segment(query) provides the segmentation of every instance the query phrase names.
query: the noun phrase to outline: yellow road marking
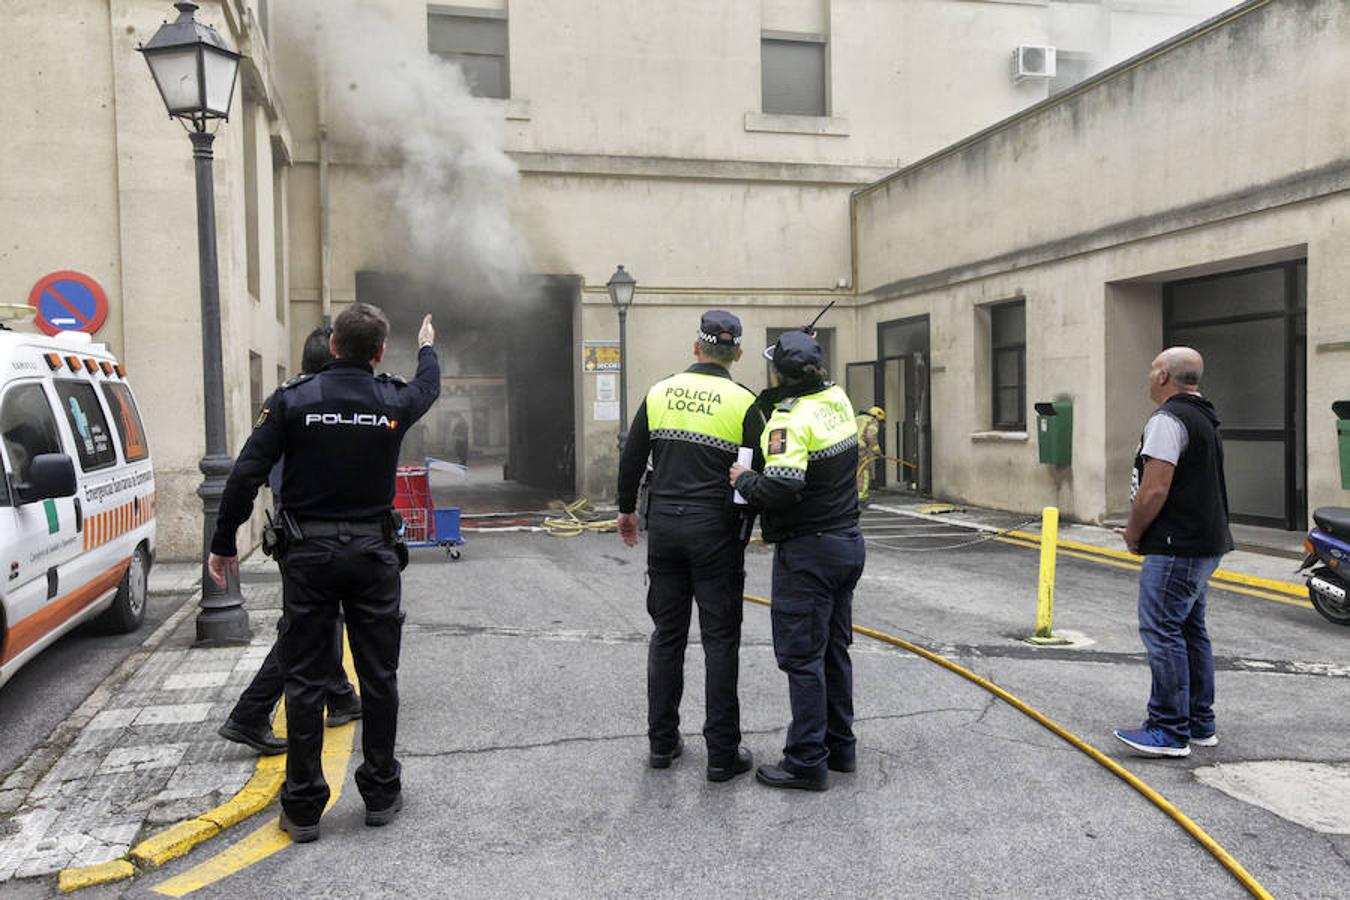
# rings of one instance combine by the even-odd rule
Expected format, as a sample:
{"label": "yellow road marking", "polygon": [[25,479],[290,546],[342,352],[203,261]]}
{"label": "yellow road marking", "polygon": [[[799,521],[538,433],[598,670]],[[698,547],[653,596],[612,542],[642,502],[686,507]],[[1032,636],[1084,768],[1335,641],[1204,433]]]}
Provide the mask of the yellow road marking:
{"label": "yellow road marking", "polygon": [[[1220,580],[1217,576],[1209,582],[1210,587],[1217,589],[1302,608],[1313,609],[1312,604],[1305,599],[1295,599],[1282,593],[1277,594],[1266,590],[1259,590]],[[1142,558],[1116,551],[1108,551],[1108,556],[1100,556],[1090,552],[1081,552],[1063,549],[1065,543],[1061,541],[1061,548],[1058,552],[1062,555],[1132,571],[1140,571]],[[996,537],[995,541],[1028,549],[1040,549],[1039,540],[1029,540],[1023,537]],[[1250,576],[1251,580],[1260,583],[1268,583],[1273,580]],[[1121,557],[1139,562],[1121,561]],[[1226,573],[1230,577],[1237,573]],[[1075,544],[1075,546],[1092,546]]]}
{"label": "yellow road marking", "polygon": [[[1192,820],[1142,780],[1097,749],[994,683],[936,653],[892,635],[853,624],[853,631],[911,652],[968,680],[1012,706],[1085,754],[1124,781],[1171,818],[1199,843],[1242,884],[1253,897],[1272,900],[1271,894],[1230,854]],[[743,599],[765,606],[772,606],[769,600],[744,593]]]}
{"label": "yellow road marking", "polygon": [[[1230,582],[1296,597],[1306,597],[1306,586],[1297,583],[1250,575],[1219,568],[1214,574],[1214,580],[1222,582]],[[1059,540],[1059,546],[1071,549],[1122,560],[1138,564],[1142,563],[1144,557],[1121,550],[1073,541]],[[1005,532],[1008,536],[1040,544],[1040,536],[1034,533],[1018,531]]]}
{"label": "yellow road marking", "polygon": [[[157,893],[172,897],[181,897],[219,881],[268,858],[290,845],[292,841],[289,835],[279,829],[279,817],[270,820],[239,841],[189,870],[151,888]],[[337,728],[326,729],[322,765],[325,778],[332,790],[326,810],[331,809],[340,796],[352,752],[355,723],[351,722]]]}
{"label": "yellow road marking", "polygon": [[[272,856],[292,843],[290,836],[279,829],[279,816],[260,827],[238,842],[190,869],[153,887],[153,891],[167,896],[180,897],[210,885]],[[325,811],[330,810],[340,797],[354,745],[355,721],[336,728],[325,728],[321,761],[323,773],[331,792]],[[353,684],[357,684],[350,647],[344,635],[344,668]],[[274,728],[285,735],[284,710],[279,710]],[[267,760],[284,760],[285,756],[261,757],[259,767]]]}

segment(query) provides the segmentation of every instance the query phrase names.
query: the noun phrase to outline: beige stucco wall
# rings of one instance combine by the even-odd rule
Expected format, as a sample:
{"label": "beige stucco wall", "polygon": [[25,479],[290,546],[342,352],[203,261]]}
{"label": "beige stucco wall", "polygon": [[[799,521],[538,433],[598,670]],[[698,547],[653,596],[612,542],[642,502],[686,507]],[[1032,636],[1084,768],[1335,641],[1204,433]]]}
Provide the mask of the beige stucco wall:
{"label": "beige stucco wall", "polygon": [[[1059,104],[1043,108],[949,154],[895,176],[858,199],[862,347],[869,350],[877,322],[926,313],[932,316],[935,493],[1028,512],[1053,502],[1075,518],[1095,521],[1127,510],[1128,465],[1149,404],[1144,373],[1162,341],[1160,284],[1169,280],[1307,256],[1308,507],[1350,501],[1341,489],[1330,404],[1350,376],[1350,356],[1334,347],[1350,339],[1350,306],[1342,301],[1350,164],[1346,90],[1350,59],[1350,8],[1331,0],[1276,1]],[[1074,465],[1067,473],[1038,464],[1035,435],[988,435],[988,336],[980,331],[978,305],[1020,297],[1026,298],[1028,404],[1066,394],[1075,400]]]}
{"label": "beige stucco wall", "polygon": [[[54,5],[33,0],[17,0],[0,11],[0,81],[4,82],[0,164],[0,283],[7,302],[24,302],[32,285],[49,270],[76,269],[96,277],[109,297],[110,315],[94,338],[106,342],[127,366],[151,442],[159,497],[158,546],[162,558],[191,558],[199,551],[202,523],[197,462],[203,453],[201,338],[192,147],[181,127],[168,119],[144,61],[135,51],[174,10],[166,3],[123,0]],[[229,450],[237,451],[250,427],[249,350],[262,355],[265,389],[273,388],[278,364],[290,364],[284,329],[276,320],[271,133],[285,131],[280,111],[264,90],[251,89],[249,101],[242,86],[236,89],[232,120],[220,127],[215,144],[215,182]],[[249,298],[246,272],[242,120],[245,115],[255,116],[260,178],[258,183],[261,290],[257,302]],[[267,52],[247,15],[252,3],[203,3],[198,18],[214,25],[252,59],[254,83],[268,78]]]}
{"label": "beige stucco wall", "polygon": [[[531,272],[581,275],[586,285],[573,341],[612,339],[618,327],[600,286],[622,261],[642,282],[630,330],[630,409],[650,381],[682,365],[697,313],[715,305],[737,310],[746,322],[748,351],[757,351],[765,328],[798,325],[833,297],[837,365],[872,355],[875,314],[854,308],[849,192],[1046,96],[1046,81],[1012,82],[1008,61],[1017,44],[1053,44],[1110,63],[1221,8],[1225,0],[1150,0],[1102,6],[1034,0],[746,0],[510,0],[511,101],[484,101],[521,176],[512,215],[529,244]],[[154,450],[161,500],[160,547],[171,558],[195,555],[200,527],[201,372],[192,163],[187,137],[166,116],[136,48],[174,11],[164,0],[75,0],[58,6],[33,0],[9,0],[0,17],[0,288],[20,303],[39,276],[57,268],[76,268],[97,277],[108,292],[112,313],[98,336],[122,355],[135,380]],[[304,335],[321,320],[324,283],[335,307],[354,299],[357,271],[416,271],[383,177],[397,160],[372,158],[338,138],[330,143],[329,191],[319,191],[320,80],[343,89],[341,60],[318,63],[312,12],[334,9],[331,3],[270,3],[272,53],[257,21],[255,0],[210,0],[198,14],[247,55],[231,118],[216,140],[216,197],[230,450],[237,452],[250,428],[249,352],[261,355],[264,391],[272,388],[278,367],[293,369]],[[765,30],[819,33],[829,37],[829,115],[820,121],[760,114],[759,36]],[[577,378],[579,487],[602,494],[611,487],[613,425],[589,420],[594,378]],[[871,284],[982,230],[960,220],[934,242],[884,239],[870,226],[861,256]],[[370,0],[361,5],[390,11],[407,41],[395,53],[425,53],[426,4],[420,0]],[[761,386],[764,366],[752,359],[739,368],[746,384]],[[245,136],[251,135],[258,177],[245,184]],[[248,289],[249,231],[258,250],[256,290]],[[325,266],[320,212],[326,202],[331,225]],[[459,5],[505,8],[505,0],[458,0]],[[283,235],[275,234],[274,202],[284,204]],[[245,191],[254,191],[255,221],[246,217]]]}
{"label": "beige stucco wall", "polygon": [[[580,275],[588,287],[573,343],[617,338],[617,322],[601,288],[618,262],[625,263],[641,284],[629,331],[629,409],[635,409],[648,382],[684,365],[692,330],[702,309],[727,306],[744,316],[748,341],[761,342],[764,328],[802,324],[830,298],[842,301],[829,320],[838,330],[838,364],[868,356],[848,294],[852,275],[849,193],[891,170],[1047,96],[1045,80],[1014,83],[1009,70],[1015,45],[1067,42],[1107,63],[1143,48],[1145,37],[1125,38],[1114,12],[1080,4],[935,0],[769,0],[731,4],[692,0],[511,0],[509,11],[511,101],[482,101],[500,124],[500,143],[522,172],[514,219],[529,245],[532,272]],[[335,29],[302,3],[273,24],[296,51],[277,62],[296,143],[296,166],[290,181],[292,345],[321,318],[324,274],[319,167],[320,94],[329,119],[351,106],[318,89],[318,82],[361,91],[341,80],[341,60],[317,61],[303,48],[314,43],[315,28]],[[328,281],[333,308],[354,299],[357,271],[420,272],[428,263],[412,254],[384,180],[398,159],[377,159],[345,137],[352,123],[329,121],[328,209],[330,217]],[[760,115],[759,33],[765,30],[827,34],[829,44],[829,121],[767,119]],[[612,493],[614,424],[591,419],[594,377],[577,379],[579,489],[600,497]],[[412,0],[378,0],[397,30],[398,53],[421,53],[426,45],[426,6]],[[1181,20],[1173,0],[1131,5],[1161,29],[1180,29],[1223,5],[1222,0],[1192,2]],[[763,364],[742,367],[747,384],[763,386]],[[499,0],[476,0],[465,5],[506,8]],[[818,127],[824,134],[788,133]]]}

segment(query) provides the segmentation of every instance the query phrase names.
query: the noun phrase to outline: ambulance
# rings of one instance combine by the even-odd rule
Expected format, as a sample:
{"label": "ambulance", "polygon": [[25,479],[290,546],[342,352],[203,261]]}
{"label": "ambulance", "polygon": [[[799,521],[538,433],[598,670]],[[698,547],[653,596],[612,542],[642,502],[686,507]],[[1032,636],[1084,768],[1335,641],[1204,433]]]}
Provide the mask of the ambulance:
{"label": "ambulance", "polygon": [[0,686],[41,650],[78,625],[92,620],[107,631],[128,632],[139,628],[145,616],[148,576],[155,552],[155,485],[149,446],[125,370],[104,345],[77,331],[50,336],[12,331],[0,324],[0,501]]}

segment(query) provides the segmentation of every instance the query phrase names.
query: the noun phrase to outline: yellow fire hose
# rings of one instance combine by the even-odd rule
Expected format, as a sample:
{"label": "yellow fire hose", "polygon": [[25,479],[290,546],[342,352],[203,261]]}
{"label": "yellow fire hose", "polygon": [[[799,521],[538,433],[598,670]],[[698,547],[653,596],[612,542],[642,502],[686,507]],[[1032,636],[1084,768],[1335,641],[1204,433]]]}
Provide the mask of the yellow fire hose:
{"label": "yellow fire hose", "polygon": [[[1106,755],[997,685],[936,653],[897,637],[853,624],[852,630],[857,633],[901,648],[938,665],[968,680],[1007,703],[1091,758],[1145,797],[1180,826],[1234,876],[1253,897],[1272,900],[1272,896],[1237,860],[1187,816],[1143,781]],[[744,600],[771,607],[771,601],[745,593]]]}
{"label": "yellow fire hose", "polygon": [[591,507],[589,499],[584,497],[568,503],[558,500],[550,501],[549,509],[561,511],[562,515],[546,517],[540,524],[551,537],[575,537],[587,532],[608,532],[617,530],[616,520],[611,516],[605,518]]}
{"label": "yellow fire hose", "polygon": [[917,465],[901,458],[887,455],[880,455],[868,457],[860,457],[858,468],[859,475],[878,460],[884,460],[891,461],[903,466],[917,470]]}

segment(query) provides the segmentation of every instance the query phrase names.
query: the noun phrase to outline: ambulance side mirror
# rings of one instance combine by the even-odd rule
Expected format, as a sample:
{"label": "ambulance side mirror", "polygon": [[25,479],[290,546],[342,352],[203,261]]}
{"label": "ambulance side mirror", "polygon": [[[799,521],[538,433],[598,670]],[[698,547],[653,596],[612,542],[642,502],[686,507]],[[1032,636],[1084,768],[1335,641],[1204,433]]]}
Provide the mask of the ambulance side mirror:
{"label": "ambulance side mirror", "polygon": [[77,485],[73,461],[69,455],[58,453],[50,453],[33,456],[27,483],[14,484],[15,497],[20,505],[52,498],[71,496],[77,492]]}

